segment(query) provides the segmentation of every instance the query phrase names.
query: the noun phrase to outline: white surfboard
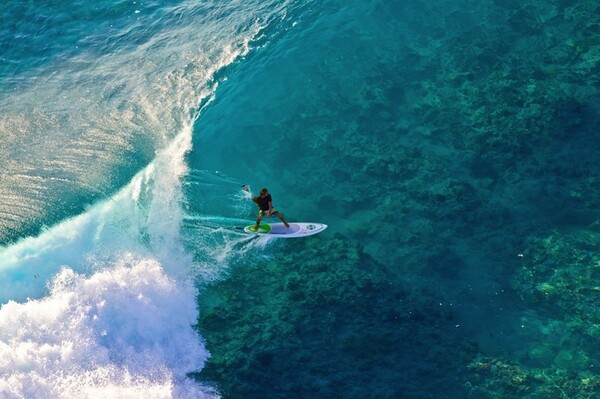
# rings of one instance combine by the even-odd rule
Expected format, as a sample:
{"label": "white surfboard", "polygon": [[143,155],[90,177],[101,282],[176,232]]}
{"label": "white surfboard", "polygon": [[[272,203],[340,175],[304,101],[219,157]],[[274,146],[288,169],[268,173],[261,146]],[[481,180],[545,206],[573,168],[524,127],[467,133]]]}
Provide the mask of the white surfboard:
{"label": "white surfboard", "polygon": [[302,222],[298,223],[295,222],[289,223],[289,227],[285,227],[284,223],[277,223],[271,224],[261,223],[257,231],[253,229],[254,224],[245,227],[244,231],[250,234],[263,235],[271,237],[286,238],[294,238],[310,236],[321,232],[327,228],[327,225],[319,223],[306,223]]}

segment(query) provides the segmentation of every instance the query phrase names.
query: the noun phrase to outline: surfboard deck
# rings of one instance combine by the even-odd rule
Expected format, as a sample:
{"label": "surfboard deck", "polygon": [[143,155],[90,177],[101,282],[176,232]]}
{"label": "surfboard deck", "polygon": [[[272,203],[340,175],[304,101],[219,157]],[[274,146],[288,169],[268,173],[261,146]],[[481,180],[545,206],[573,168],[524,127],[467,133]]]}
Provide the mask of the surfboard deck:
{"label": "surfboard deck", "polygon": [[293,222],[294,223],[289,223],[290,227],[285,227],[284,223],[276,223],[272,224],[262,223],[259,226],[258,231],[253,230],[254,224],[246,226],[244,229],[245,232],[251,234],[282,238],[294,238],[310,236],[320,233],[328,227],[327,225],[319,223]]}

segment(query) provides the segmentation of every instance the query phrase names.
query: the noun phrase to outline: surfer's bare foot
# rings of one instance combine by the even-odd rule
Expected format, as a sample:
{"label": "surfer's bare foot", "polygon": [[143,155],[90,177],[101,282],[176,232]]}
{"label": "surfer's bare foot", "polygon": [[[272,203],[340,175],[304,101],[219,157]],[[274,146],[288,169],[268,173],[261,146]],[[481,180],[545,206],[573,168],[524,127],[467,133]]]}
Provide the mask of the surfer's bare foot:
{"label": "surfer's bare foot", "polygon": [[284,222],[284,224],[286,227],[287,228],[291,227],[290,226],[287,222]]}
{"label": "surfer's bare foot", "polygon": [[255,231],[259,229],[257,228],[260,226],[256,225],[251,229]]}

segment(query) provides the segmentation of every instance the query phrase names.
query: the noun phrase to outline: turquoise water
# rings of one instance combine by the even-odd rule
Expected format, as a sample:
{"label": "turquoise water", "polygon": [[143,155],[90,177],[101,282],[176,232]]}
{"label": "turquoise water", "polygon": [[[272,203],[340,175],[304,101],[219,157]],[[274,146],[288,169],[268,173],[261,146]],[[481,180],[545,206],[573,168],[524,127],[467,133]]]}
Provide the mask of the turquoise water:
{"label": "turquoise water", "polygon": [[[0,298],[0,397],[247,398],[590,398],[600,395],[598,290],[600,286],[598,210],[597,133],[599,124],[600,10],[594,2],[561,2],[239,1],[140,2],[8,3],[0,6]],[[241,232],[240,227],[252,223],[257,213],[244,184],[254,193],[267,186],[277,207],[289,221],[314,221],[330,225],[322,234],[298,240],[256,239]]]}

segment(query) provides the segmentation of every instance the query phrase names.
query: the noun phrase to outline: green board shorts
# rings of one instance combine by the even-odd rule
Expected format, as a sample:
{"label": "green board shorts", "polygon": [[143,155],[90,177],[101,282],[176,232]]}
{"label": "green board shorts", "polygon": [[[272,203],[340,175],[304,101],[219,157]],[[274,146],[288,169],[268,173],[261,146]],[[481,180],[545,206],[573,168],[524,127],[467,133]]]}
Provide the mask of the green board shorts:
{"label": "green board shorts", "polygon": [[[264,210],[260,209],[258,215],[260,216],[262,215],[267,216],[268,212],[268,210]],[[271,213],[271,217],[272,216],[276,214],[279,213],[276,209],[272,209]]]}

